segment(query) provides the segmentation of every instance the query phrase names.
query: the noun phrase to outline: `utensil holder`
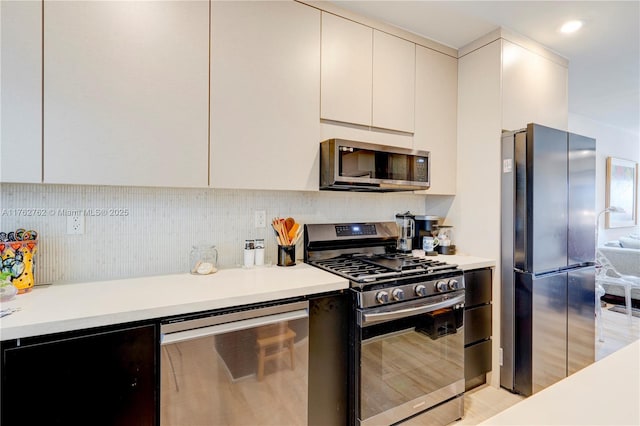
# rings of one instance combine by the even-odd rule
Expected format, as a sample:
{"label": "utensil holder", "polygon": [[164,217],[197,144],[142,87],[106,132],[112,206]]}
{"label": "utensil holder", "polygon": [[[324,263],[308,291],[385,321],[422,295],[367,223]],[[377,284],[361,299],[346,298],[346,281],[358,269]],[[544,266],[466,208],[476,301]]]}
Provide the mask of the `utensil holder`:
{"label": "utensil holder", "polygon": [[277,266],[293,266],[296,264],[296,260],[295,245],[278,245],[277,262]]}

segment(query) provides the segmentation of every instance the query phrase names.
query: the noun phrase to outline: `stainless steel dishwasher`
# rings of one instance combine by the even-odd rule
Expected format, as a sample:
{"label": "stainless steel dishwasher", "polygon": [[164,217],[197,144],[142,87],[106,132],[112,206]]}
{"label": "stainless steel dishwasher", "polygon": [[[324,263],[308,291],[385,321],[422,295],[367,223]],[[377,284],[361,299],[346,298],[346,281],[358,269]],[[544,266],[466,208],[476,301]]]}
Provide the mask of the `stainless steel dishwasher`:
{"label": "stainless steel dishwasher", "polygon": [[255,306],[236,310],[174,318],[161,322],[161,425],[201,424],[206,425],[294,425],[307,424],[308,396],[309,321],[307,301]]}

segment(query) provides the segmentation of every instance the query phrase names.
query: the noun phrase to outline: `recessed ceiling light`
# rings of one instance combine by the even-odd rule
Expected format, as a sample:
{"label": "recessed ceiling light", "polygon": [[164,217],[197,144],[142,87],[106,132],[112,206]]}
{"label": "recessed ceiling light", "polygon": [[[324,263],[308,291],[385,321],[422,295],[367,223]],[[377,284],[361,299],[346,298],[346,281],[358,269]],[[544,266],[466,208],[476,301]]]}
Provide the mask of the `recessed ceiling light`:
{"label": "recessed ceiling light", "polygon": [[572,20],[574,21],[569,21],[563,24],[560,30],[563,33],[572,33],[580,29],[583,25],[582,21],[576,20]]}

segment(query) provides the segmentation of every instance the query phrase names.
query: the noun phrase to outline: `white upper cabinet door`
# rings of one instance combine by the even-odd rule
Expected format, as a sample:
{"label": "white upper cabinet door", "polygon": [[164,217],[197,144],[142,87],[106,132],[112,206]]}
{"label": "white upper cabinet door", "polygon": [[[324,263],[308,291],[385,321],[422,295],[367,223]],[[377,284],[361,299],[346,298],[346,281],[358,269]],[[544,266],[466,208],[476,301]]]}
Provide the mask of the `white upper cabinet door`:
{"label": "white upper cabinet door", "polygon": [[547,58],[506,40],[503,40],[502,52],[502,92],[503,96],[502,115],[503,129],[510,130],[515,130],[526,127],[528,123],[535,123],[563,130],[568,130],[568,68]]}
{"label": "white upper cabinet door", "polygon": [[323,119],[371,126],[372,100],[372,77],[373,29],[349,20],[328,13],[322,12],[321,79],[321,110],[320,117]]}
{"label": "white upper cabinet door", "polygon": [[320,10],[292,1],[264,2],[240,2],[212,2],[211,19],[212,24],[211,43],[211,186],[222,188],[269,189],[278,190],[318,190],[319,184],[318,160],[320,127],[318,113],[320,98]]}
{"label": "white upper cabinet door", "polygon": [[427,194],[456,194],[457,132],[457,59],[421,46],[416,46],[416,94],[414,148],[429,151],[431,155],[431,186]]}
{"label": "white upper cabinet door", "polygon": [[208,130],[209,2],[203,1],[44,1],[44,182],[49,183],[94,184],[144,186],[202,187],[208,186]]}
{"label": "white upper cabinet door", "polygon": [[38,183],[42,181],[42,12],[41,3],[36,1],[11,1],[1,0],[0,5],[1,56],[2,68],[0,75],[0,102],[1,106],[0,129],[0,182]]}
{"label": "white upper cabinet door", "polygon": [[415,52],[416,44],[377,30],[373,30],[373,91],[372,126],[385,129],[389,129],[413,133],[414,129],[415,83]]}

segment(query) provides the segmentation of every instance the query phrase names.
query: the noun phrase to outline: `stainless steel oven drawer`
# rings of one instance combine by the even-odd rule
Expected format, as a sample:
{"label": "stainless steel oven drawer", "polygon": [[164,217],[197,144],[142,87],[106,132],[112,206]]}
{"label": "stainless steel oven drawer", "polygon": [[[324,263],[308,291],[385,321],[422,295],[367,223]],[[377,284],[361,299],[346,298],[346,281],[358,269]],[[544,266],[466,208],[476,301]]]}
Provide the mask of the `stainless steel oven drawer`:
{"label": "stainless steel oven drawer", "polygon": [[402,423],[403,426],[442,425],[462,418],[464,414],[464,399],[463,395],[461,395],[420,414],[415,416]]}

